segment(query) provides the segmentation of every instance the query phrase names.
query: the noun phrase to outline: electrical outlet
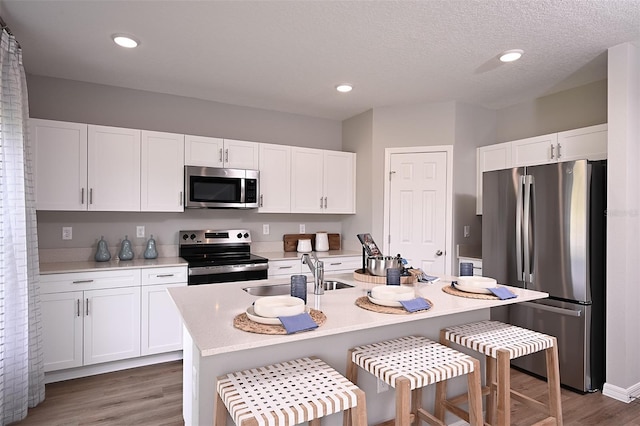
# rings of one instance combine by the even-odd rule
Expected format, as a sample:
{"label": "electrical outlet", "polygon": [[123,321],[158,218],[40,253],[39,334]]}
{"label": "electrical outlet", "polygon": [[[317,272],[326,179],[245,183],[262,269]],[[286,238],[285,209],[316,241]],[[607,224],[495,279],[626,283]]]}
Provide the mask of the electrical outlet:
{"label": "electrical outlet", "polygon": [[385,382],[379,379],[377,379],[377,393],[380,393],[385,392],[389,390],[389,385]]}
{"label": "electrical outlet", "polygon": [[300,234],[304,234],[306,231],[306,229],[305,224],[300,224],[299,227],[299,232]]}
{"label": "electrical outlet", "polygon": [[466,238],[470,237],[470,227],[469,225],[465,225],[463,229],[464,238]]}
{"label": "electrical outlet", "polygon": [[136,226],[136,237],[139,238],[144,238],[145,236],[145,226]]}
{"label": "electrical outlet", "polygon": [[65,240],[72,240],[72,227],[62,227],[62,239]]}
{"label": "electrical outlet", "polygon": [[269,224],[263,224],[263,235],[269,235],[270,231],[270,229]]}

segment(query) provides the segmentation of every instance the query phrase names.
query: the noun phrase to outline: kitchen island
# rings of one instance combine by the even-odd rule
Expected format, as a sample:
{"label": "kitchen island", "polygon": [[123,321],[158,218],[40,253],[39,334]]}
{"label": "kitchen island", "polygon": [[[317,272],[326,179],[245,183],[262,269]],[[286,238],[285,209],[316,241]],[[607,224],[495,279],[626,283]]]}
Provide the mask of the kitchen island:
{"label": "kitchen island", "polygon": [[[326,314],[326,322],[315,330],[289,335],[267,335],[247,332],[234,328],[232,319],[245,311],[258,298],[242,290],[247,287],[289,283],[287,279],[251,281],[172,288],[168,290],[184,320],[183,413],[186,425],[209,425],[213,423],[216,377],[226,373],[306,356],[318,356],[341,373],[345,374],[347,350],[354,346],[412,334],[422,335],[437,340],[440,329],[446,326],[489,319],[489,308],[548,297],[545,293],[509,287],[518,297],[506,300],[489,300],[458,297],[443,292],[441,287],[450,285],[450,277],[444,277],[436,283],[414,283],[416,294],[429,300],[433,306],[430,310],[408,314],[389,314],[370,311],[356,306],[355,301],[366,294],[375,284],[356,281],[350,273],[330,277],[355,287],[328,291],[321,295],[313,295],[310,282],[307,305]],[[369,424],[393,417],[393,392],[381,392],[374,378],[363,373],[358,385],[366,392]],[[460,392],[466,390],[466,379],[451,381],[450,392]],[[332,415],[323,420],[325,425],[340,425],[342,420],[342,415]],[[423,392],[426,407],[432,406],[434,389],[430,387]]]}

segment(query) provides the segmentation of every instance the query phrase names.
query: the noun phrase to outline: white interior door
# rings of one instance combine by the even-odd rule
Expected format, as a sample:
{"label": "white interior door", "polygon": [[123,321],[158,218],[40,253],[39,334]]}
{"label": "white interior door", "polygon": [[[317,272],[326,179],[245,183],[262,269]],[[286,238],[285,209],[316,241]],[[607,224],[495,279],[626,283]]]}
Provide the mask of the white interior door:
{"label": "white interior door", "polygon": [[388,225],[389,233],[389,255],[401,254],[413,268],[421,268],[426,272],[446,274],[447,258],[446,254],[447,220],[447,152],[438,152],[396,153],[390,155],[390,179]]}

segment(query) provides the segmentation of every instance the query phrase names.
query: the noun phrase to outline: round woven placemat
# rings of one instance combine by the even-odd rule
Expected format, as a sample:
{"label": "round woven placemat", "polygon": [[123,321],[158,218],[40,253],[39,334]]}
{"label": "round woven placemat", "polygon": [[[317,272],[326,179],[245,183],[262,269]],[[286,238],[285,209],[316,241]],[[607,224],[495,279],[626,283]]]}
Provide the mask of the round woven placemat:
{"label": "round woven placemat", "polygon": [[[422,310],[414,312],[409,312],[404,309],[404,307],[390,307],[378,305],[370,301],[367,296],[359,297],[355,302],[357,306],[367,310],[380,313],[397,314],[414,314],[427,311],[428,310]],[[427,299],[423,299],[428,302],[431,307],[429,309],[433,308],[433,303]]]}
{"label": "round woven placemat", "polygon": [[[363,282],[381,284],[386,284],[386,276],[378,276],[372,275],[367,271],[363,271],[363,269],[356,269],[353,274],[355,280]],[[401,276],[401,284],[411,284],[417,282],[417,277],[411,274],[407,276]]]}
{"label": "round woven placemat", "polygon": [[465,292],[455,288],[450,285],[448,285],[441,288],[446,293],[453,295],[467,298],[478,299],[492,300],[499,299],[498,297],[492,294],[484,294]]}
{"label": "round woven placemat", "polygon": [[[286,329],[281,325],[268,325],[255,322],[249,319],[246,313],[243,313],[236,316],[233,321],[234,327],[244,331],[260,334],[269,334],[273,335],[282,334],[287,334]],[[321,327],[326,322],[326,316],[322,311],[311,309],[309,313],[312,319]]]}

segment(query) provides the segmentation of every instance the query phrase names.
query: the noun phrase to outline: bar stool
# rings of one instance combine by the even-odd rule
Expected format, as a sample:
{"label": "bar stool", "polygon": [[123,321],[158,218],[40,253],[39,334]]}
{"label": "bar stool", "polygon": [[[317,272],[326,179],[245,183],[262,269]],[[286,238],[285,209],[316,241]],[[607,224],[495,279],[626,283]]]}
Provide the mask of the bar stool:
{"label": "bar stool", "polygon": [[[560,389],[557,341],[555,337],[519,327],[495,321],[482,321],[443,329],[440,335],[441,343],[448,345],[452,342],[484,354],[486,358],[486,384],[482,394],[488,394],[486,413],[486,422],[493,425],[495,412],[497,406],[497,425],[510,425],[510,407],[511,397],[529,406],[548,413],[549,417],[538,423],[563,425]],[[549,403],[546,405],[521,393],[511,390],[510,383],[510,360],[544,350],[545,352],[548,382]],[[459,397],[448,400],[454,405],[464,398]],[[441,387],[440,392],[445,392],[445,388]],[[497,393],[497,404],[495,400]]]}
{"label": "bar stool", "polygon": [[367,426],[365,396],[363,391],[317,357],[297,359],[262,367],[231,373],[218,377],[214,426],[226,425],[227,411],[231,415],[236,425],[273,425],[284,426],[300,424],[308,421],[310,425],[319,426],[321,417],[348,410],[353,423],[358,426]]}
{"label": "bar stool", "polygon": [[[441,405],[446,404],[445,398],[436,399],[434,416],[421,407],[422,395],[422,388],[430,384],[442,382],[452,378],[466,374],[468,382],[468,398],[470,407],[469,413],[452,406],[450,410],[474,426],[482,425],[482,411],[480,365],[478,360],[422,336],[409,336],[353,348],[349,350],[347,364],[347,378],[356,384],[359,367],[396,389],[395,422],[390,421],[385,423],[405,426],[417,420],[427,421],[431,424],[444,425],[444,410]],[[345,424],[350,424],[345,416]]]}

